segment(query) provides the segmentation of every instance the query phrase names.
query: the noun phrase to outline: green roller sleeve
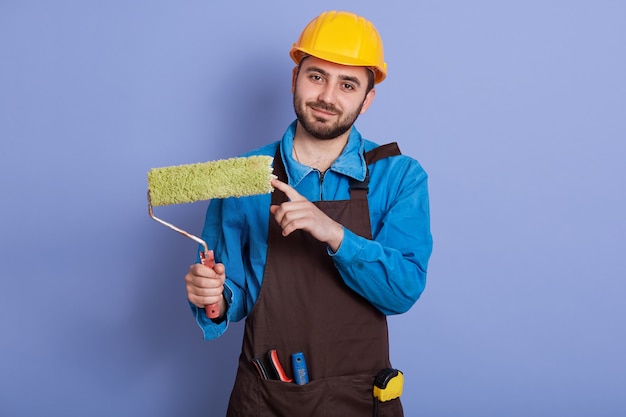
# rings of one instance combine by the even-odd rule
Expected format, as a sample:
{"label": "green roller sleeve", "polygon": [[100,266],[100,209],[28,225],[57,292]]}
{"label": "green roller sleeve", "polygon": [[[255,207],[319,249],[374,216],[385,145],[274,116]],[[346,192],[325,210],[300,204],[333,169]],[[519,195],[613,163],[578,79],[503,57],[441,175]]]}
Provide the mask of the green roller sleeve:
{"label": "green roller sleeve", "polygon": [[150,169],[148,173],[148,188],[152,206],[161,206],[188,203],[216,198],[238,197],[269,193],[274,190],[270,183],[275,177],[272,173],[272,166],[273,158],[269,156],[251,156],[191,164]]}

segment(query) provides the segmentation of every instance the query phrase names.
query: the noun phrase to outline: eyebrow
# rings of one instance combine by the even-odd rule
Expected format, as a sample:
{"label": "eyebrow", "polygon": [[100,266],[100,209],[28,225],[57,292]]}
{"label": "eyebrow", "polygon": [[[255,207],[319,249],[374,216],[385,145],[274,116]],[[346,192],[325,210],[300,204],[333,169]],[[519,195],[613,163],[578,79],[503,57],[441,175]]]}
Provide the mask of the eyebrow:
{"label": "eyebrow", "polygon": [[[329,76],[329,73],[321,68],[320,68],[316,66],[311,66],[305,69],[306,73],[317,72],[327,77]],[[339,75],[339,78],[344,81],[347,81],[352,82],[358,86],[360,88],[361,84],[358,78],[353,76],[343,75]]]}

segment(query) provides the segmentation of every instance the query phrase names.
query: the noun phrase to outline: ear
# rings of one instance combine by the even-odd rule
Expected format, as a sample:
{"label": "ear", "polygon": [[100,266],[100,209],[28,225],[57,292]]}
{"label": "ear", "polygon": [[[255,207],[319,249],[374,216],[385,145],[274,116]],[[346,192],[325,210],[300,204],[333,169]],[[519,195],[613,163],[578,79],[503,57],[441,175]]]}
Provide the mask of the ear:
{"label": "ear", "polygon": [[297,79],[298,71],[299,66],[295,66],[292,71],[292,84],[291,89],[292,95],[295,91],[295,88]]}
{"label": "ear", "polygon": [[364,114],[370,106],[372,103],[374,99],[376,93],[375,88],[372,88],[366,95],[364,99],[363,105],[361,109],[360,114]]}

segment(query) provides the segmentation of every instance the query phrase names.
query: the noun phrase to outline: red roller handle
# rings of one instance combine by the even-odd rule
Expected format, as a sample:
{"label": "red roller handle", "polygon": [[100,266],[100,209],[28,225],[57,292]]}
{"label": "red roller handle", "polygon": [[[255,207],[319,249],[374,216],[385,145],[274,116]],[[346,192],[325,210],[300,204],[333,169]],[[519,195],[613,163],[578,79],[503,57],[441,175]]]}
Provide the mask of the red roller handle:
{"label": "red roller handle", "polygon": [[[215,266],[214,256],[214,252],[212,250],[208,250],[208,251],[200,253],[201,259],[202,264],[211,268]],[[205,307],[205,312],[207,317],[211,319],[218,318],[219,316],[219,303],[213,303]]]}

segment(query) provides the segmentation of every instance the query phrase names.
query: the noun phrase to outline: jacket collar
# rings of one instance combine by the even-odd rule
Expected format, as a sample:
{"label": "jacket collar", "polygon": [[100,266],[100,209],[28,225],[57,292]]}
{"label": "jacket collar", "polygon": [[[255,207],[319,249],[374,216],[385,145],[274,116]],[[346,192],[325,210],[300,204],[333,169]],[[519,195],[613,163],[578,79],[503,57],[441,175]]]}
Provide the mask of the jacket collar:
{"label": "jacket collar", "polygon": [[[362,182],[365,179],[367,170],[364,155],[364,143],[362,138],[355,126],[352,126],[346,146],[338,158],[334,161],[329,170],[355,179]],[[297,187],[300,182],[315,169],[297,162],[292,156],[292,152],[297,121],[293,121],[290,125],[283,136],[280,144],[281,150],[281,155],[286,169],[289,182],[292,186]]]}

